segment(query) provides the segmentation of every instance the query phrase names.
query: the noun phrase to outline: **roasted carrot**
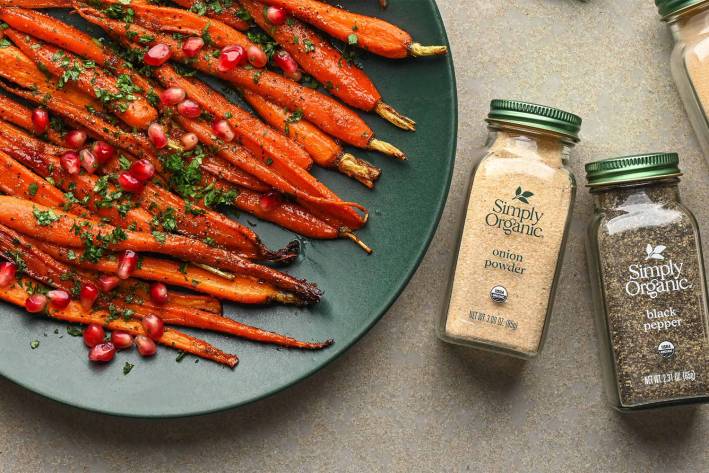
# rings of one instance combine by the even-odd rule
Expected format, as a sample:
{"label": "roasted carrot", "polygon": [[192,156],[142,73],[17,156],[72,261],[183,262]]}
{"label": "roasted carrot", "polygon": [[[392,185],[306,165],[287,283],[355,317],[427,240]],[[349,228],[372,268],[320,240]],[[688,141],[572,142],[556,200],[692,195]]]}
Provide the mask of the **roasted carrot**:
{"label": "roasted carrot", "polygon": [[129,37],[136,35],[153,36],[153,43],[164,43],[170,47],[173,59],[186,63],[205,73],[216,76],[233,84],[240,88],[247,88],[292,111],[300,110],[308,120],[329,134],[347,143],[361,148],[375,150],[399,159],[406,159],[405,154],[394,146],[375,138],[373,130],[354,112],[335,100],[315,90],[305,87],[278,74],[268,71],[256,71],[238,67],[225,72],[219,70],[218,61],[214,56],[215,50],[211,48],[204,48],[202,54],[189,58],[182,52],[178,41],[168,35],[152,31],[134,24],[128,24],[108,18],[97,10],[88,7],[76,9],[87,21],[98,25],[110,34],[129,42]]}
{"label": "roasted carrot", "polygon": [[[161,306],[152,303],[147,294],[146,284],[132,281],[125,281],[118,292],[102,296],[97,303],[99,308],[112,305],[119,310],[128,309],[133,312],[135,318],[141,319],[149,314],[157,315],[167,324],[191,327],[234,335],[241,338],[293,348],[314,349],[324,348],[332,344],[332,340],[320,343],[302,342],[286,336],[243,324],[217,314],[221,312],[221,304],[217,303],[216,310],[210,311],[191,305],[195,300],[194,296],[182,295],[172,292],[169,303]],[[81,271],[75,271],[27,241],[20,235],[8,228],[0,225],[0,254],[13,261],[21,268],[23,273],[51,287],[63,289],[70,293],[75,292],[75,288],[92,282],[90,278]],[[190,306],[184,303],[190,301]]]}
{"label": "roasted carrot", "polygon": [[295,141],[303,146],[317,163],[320,167],[333,168],[357,180],[369,188],[373,188],[375,182],[380,176],[381,170],[366,161],[344,152],[342,146],[330,137],[304,119],[295,120],[288,111],[245,88],[242,92],[244,98],[265,121],[275,128],[280,130]]}
{"label": "roasted carrot", "polygon": [[31,9],[67,8],[71,8],[71,0],[0,0],[0,7],[19,7]]}
{"label": "roasted carrot", "polygon": [[381,19],[353,13],[317,0],[263,0],[267,4],[284,8],[296,17],[318,28],[339,40],[362,48],[372,53],[389,58],[398,59],[409,57],[415,57],[441,55],[447,54],[447,46],[424,46],[413,41],[412,37],[405,31]]}
{"label": "roasted carrot", "polygon": [[349,61],[333,46],[310,28],[298,20],[292,19],[280,25],[272,25],[268,20],[265,13],[267,6],[258,0],[240,0],[241,4],[260,27],[276,40],[298,63],[308,73],[320,82],[326,85],[329,92],[353,107],[369,112],[374,111],[386,120],[400,128],[410,131],[415,131],[415,121],[401,114],[383,101],[380,93],[364,71]]}
{"label": "roasted carrot", "polygon": [[[166,7],[140,2],[127,5],[123,2],[114,0],[102,0],[102,5],[111,5],[113,9],[131,9],[130,17],[131,21],[153,30],[190,36],[196,36],[206,38],[205,43],[213,42],[217,44],[228,45],[238,45],[247,50],[250,46],[257,46],[243,33],[220,21],[208,18],[183,9]],[[74,2],[76,6],[80,2]]]}
{"label": "roasted carrot", "polygon": [[[50,310],[45,314],[51,318],[68,322],[86,325],[96,323],[110,330],[115,330],[127,332],[133,335],[145,335],[145,330],[139,321],[111,317],[109,312],[103,310],[85,311],[79,303],[71,301],[65,309],[59,310]],[[225,353],[204,341],[188,335],[171,328],[165,328],[165,332],[157,342],[170,348],[188,353],[226,365],[233,368],[238,364],[238,358],[234,355]],[[18,306],[23,307],[26,300],[30,295],[23,286],[32,285],[32,280],[26,280],[23,285],[15,284],[5,288],[0,288],[0,299]]]}
{"label": "roasted carrot", "polygon": [[[272,285],[248,277],[236,276],[232,279],[224,278],[192,265],[149,256],[145,256],[142,260],[142,264],[134,271],[133,276],[144,280],[157,281],[170,285],[189,289],[233,302],[254,305],[277,303],[303,305],[303,301],[295,295],[278,290]],[[118,267],[118,261],[109,259],[103,259],[93,262],[84,257],[84,250],[72,250],[73,254],[67,249],[33,239],[34,244],[54,258],[73,266],[112,274],[116,272]]]}
{"label": "roasted carrot", "polygon": [[232,252],[220,248],[212,247],[203,242],[171,234],[119,231],[113,226],[106,224],[97,225],[92,221],[71,215],[65,212],[34,204],[26,200],[0,195],[0,223],[26,235],[32,235],[49,243],[53,243],[68,248],[82,248],[86,246],[93,250],[95,259],[99,259],[97,252],[131,250],[137,252],[152,252],[212,266],[239,274],[268,281],[280,288],[298,295],[306,302],[317,302],[321,294],[320,290],[313,284],[267,267],[253,263]]}
{"label": "roasted carrot", "polygon": [[175,0],[174,3],[195,12],[204,13],[209,17],[220,21],[239,31],[248,31],[250,27],[249,22],[241,18],[244,14],[242,10],[237,6],[232,4],[231,0],[211,2],[204,2],[201,0]]}
{"label": "roasted carrot", "polygon": [[226,116],[240,143],[255,156],[263,160],[282,161],[288,159],[304,169],[310,169],[312,160],[306,151],[295,143],[272,129],[250,113],[231,102],[213,89],[202,82],[179,75],[170,65],[164,65],[153,71],[155,76],[164,87],[179,87],[185,90],[188,97],[196,102],[204,109],[216,117],[222,117]]}
{"label": "roasted carrot", "polygon": [[6,29],[4,33],[9,38],[19,47],[21,51],[31,59],[40,67],[59,79],[58,84],[60,88],[70,81],[85,93],[97,99],[128,125],[136,128],[145,129],[158,118],[157,112],[140,93],[144,92],[133,83],[130,77],[126,74],[119,75],[117,79],[92,62],[83,61],[72,53],[57,48],[37,41],[24,34],[19,33],[11,29]]}
{"label": "roasted carrot", "polygon": [[315,350],[326,348],[335,342],[331,339],[324,342],[303,342],[288,336],[268,331],[241,323],[229,318],[220,316],[197,310],[190,310],[175,308],[147,307],[128,304],[126,307],[141,314],[153,313],[159,317],[167,324],[190,327],[228,334],[241,338],[262,343],[272,344],[288,348]]}
{"label": "roasted carrot", "polygon": [[221,301],[213,296],[183,292],[175,290],[171,290],[169,300],[165,305],[159,306],[152,302],[149,293],[149,284],[143,281],[133,279],[129,279],[121,282],[116,290],[116,296],[128,303],[137,303],[152,307],[178,307],[182,309],[195,309],[218,315],[223,315],[223,310]]}
{"label": "roasted carrot", "polygon": [[[233,143],[223,143],[214,136],[209,126],[202,121],[189,119],[182,117],[176,117],[180,124],[188,131],[196,134],[201,142],[208,146],[217,147],[220,156],[266,183],[281,192],[294,197],[300,203],[315,213],[319,217],[326,213],[340,222],[340,224],[356,229],[362,226],[367,220],[346,207],[351,206],[363,209],[359,204],[344,202],[335,196],[327,198],[317,196],[304,192],[291,182],[275,172],[270,166],[255,159],[244,149]],[[299,167],[298,173],[302,172],[304,181],[315,179]]]}
{"label": "roasted carrot", "polygon": [[6,194],[16,196],[35,201],[49,207],[58,207],[64,203],[65,199],[62,193],[43,179],[15,161],[0,148],[0,190]]}
{"label": "roasted carrot", "polygon": [[120,58],[107,47],[84,32],[59,20],[39,11],[16,8],[0,8],[0,19],[15,29],[52,44],[86,59],[91,60],[109,70],[124,74],[128,74],[136,85],[144,90],[150,90],[144,79],[134,74],[132,70],[126,64],[124,60]]}

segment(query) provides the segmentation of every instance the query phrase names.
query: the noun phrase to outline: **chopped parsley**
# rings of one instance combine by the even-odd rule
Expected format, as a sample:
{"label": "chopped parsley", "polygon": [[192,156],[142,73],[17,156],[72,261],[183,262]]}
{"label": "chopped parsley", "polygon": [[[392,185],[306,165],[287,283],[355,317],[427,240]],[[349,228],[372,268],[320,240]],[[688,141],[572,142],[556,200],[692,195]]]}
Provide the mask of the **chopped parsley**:
{"label": "chopped parsley", "polygon": [[43,226],[48,226],[55,222],[59,220],[60,217],[55,214],[52,210],[41,211],[35,207],[33,209],[33,213],[38,225]]}
{"label": "chopped parsley", "polygon": [[37,194],[39,187],[36,183],[31,183],[28,187],[28,193],[30,196],[34,196]]}
{"label": "chopped parsley", "polygon": [[125,362],[123,369],[123,371],[122,369],[124,375],[128,375],[134,367],[134,365],[128,362]]}
{"label": "chopped parsley", "polygon": [[40,345],[40,341],[38,340],[32,340],[30,344],[31,349],[33,350],[39,347]]}

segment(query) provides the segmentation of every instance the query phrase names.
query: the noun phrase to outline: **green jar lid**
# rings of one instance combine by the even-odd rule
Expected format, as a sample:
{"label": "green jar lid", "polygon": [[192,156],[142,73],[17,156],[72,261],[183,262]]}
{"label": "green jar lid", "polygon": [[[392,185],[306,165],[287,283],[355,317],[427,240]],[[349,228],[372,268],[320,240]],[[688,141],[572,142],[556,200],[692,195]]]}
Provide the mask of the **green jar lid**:
{"label": "green jar lid", "polygon": [[520,125],[561,134],[570,138],[575,142],[579,141],[579,132],[581,127],[582,119],[578,116],[562,110],[546,106],[521,101],[496,99],[491,101],[490,110],[487,121]]}
{"label": "green jar lid", "polygon": [[585,167],[589,187],[593,187],[616,184],[678,176],[682,174],[678,166],[680,157],[675,153],[650,153],[637,155],[612,158],[589,163]]}
{"label": "green jar lid", "polygon": [[655,0],[655,3],[658,9],[659,14],[665,19],[680,12],[689,8],[695,5],[705,2],[707,0]]}

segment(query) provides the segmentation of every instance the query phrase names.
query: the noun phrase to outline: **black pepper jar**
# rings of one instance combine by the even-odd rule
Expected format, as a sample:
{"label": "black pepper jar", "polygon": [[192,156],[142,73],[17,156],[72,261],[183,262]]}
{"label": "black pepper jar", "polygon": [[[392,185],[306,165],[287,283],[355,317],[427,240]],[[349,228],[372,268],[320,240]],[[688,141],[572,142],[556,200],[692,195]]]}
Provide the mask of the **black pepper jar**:
{"label": "black pepper jar", "polygon": [[594,197],[595,215],[589,229],[587,248],[608,397],[613,406],[621,410],[634,410],[667,405],[709,401],[709,334],[706,282],[699,231],[694,215],[680,203],[678,187],[680,173],[677,153],[657,153],[616,158],[591,163],[586,166],[588,185]]}

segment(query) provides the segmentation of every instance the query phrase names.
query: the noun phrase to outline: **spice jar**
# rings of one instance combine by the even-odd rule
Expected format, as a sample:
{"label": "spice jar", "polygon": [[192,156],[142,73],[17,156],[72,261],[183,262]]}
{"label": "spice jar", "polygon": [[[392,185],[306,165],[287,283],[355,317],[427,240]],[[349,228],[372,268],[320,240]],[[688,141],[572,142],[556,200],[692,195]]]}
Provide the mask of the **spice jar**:
{"label": "spice jar", "polygon": [[699,232],[695,218],[680,202],[678,187],[680,173],[677,153],[661,153],[616,158],[591,163],[586,166],[588,184],[594,197],[595,215],[588,234],[587,247],[607,389],[611,403],[620,410],[631,410],[678,403],[703,402],[709,400],[709,350],[707,308],[707,292]]}
{"label": "spice jar", "polygon": [[688,114],[689,118],[704,152],[705,157],[709,160],[709,0],[655,0],[659,12],[663,20],[667,22],[671,29],[675,43],[671,58],[671,71]]}
{"label": "spice jar", "polygon": [[525,358],[536,356],[542,346],[551,310],[575,194],[575,179],[566,165],[570,150],[577,141],[582,120],[575,115],[553,108],[519,101],[493,100],[487,120],[490,132],[486,153],[473,171],[463,218],[457,257],[449,289],[449,300],[438,326],[438,337],[447,342],[487,349]]}

